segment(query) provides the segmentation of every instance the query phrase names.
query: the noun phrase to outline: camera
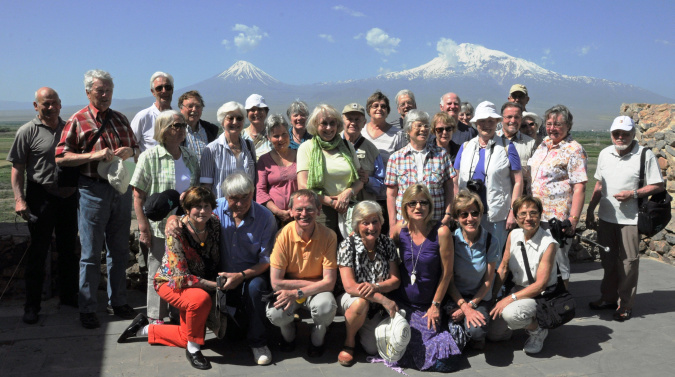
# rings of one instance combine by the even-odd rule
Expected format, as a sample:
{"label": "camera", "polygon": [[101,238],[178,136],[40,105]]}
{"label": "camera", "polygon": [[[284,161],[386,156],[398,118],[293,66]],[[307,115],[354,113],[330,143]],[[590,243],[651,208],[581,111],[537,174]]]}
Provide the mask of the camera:
{"label": "camera", "polygon": [[466,186],[469,191],[479,194],[484,190],[484,184],[483,180],[477,179],[472,179],[467,182]]}
{"label": "camera", "polygon": [[220,276],[220,275],[216,277],[216,281],[217,289],[221,289],[226,283],[227,281],[227,277],[225,276]]}

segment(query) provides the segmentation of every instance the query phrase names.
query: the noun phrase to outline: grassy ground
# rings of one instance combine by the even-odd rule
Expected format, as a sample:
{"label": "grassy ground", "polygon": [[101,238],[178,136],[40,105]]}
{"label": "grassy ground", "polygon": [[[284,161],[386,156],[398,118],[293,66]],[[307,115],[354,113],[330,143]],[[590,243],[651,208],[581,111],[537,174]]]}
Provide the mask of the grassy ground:
{"label": "grassy ground", "polygon": [[585,203],[587,204],[590,200],[596,181],[594,177],[596,171],[598,155],[602,149],[612,144],[609,132],[602,132],[584,131],[574,132],[573,130],[572,135],[584,148],[588,156],[588,165],[587,169],[588,181],[586,185],[586,190]]}

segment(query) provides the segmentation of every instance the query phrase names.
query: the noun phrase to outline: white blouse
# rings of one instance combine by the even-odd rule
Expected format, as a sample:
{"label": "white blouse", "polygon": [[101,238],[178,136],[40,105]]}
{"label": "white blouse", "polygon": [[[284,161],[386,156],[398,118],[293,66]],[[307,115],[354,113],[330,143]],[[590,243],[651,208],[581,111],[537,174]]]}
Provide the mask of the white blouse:
{"label": "white blouse", "polygon": [[[525,244],[525,248],[531,272],[535,282],[537,278],[536,274],[542,257],[550,244],[555,244],[555,253],[560,252],[558,244],[549,232],[540,226],[534,236],[528,241],[524,241],[524,233],[522,229],[514,229],[511,233],[509,268],[513,275],[513,282],[518,286],[526,287],[530,285],[525,269],[525,265],[520,245],[521,241]],[[556,263],[554,263],[547,285],[547,287],[556,283],[557,277]]]}

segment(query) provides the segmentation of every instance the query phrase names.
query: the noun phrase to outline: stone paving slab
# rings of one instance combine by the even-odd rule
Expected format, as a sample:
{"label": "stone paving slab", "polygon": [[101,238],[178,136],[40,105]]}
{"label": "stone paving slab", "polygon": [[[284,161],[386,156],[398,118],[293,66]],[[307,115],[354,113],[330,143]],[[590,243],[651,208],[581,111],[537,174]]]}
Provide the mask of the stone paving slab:
{"label": "stone paving slab", "polygon": [[[105,292],[100,291],[98,316],[102,324],[100,329],[90,330],[81,328],[77,308],[58,306],[58,298],[45,301],[38,324],[28,326],[21,321],[22,303],[17,300],[5,300],[0,303],[0,376],[68,376],[246,376],[341,377],[345,375],[371,377],[398,375],[381,364],[369,364],[363,354],[357,355],[358,364],[348,369],[335,362],[343,340],[344,324],[339,318],[326,335],[327,350],[321,358],[309,359],[306,354],[309,333],[307,319],[298,326],[298,346],[294,352],[285,354],[272,345],[274,363],[266,367],[254,365],[251,352],[244,342],[222,342],[209,333],[203,353],[212,361],[213,369],[202,371],[191,368],[186,359],[184,349],[148,345],[145,339],[134,339],[124,344],[117,344],[116,339],[129,322],[107,314],[105,310]],[[599,281],[603,273],[599,262],[573,264],[570,290],[577,300],[577,317],[566,326],[550,331],[542,353],[532,356],[525,355],[521,349],[528,335],[518,330],[510,341],[487,344],[484,352],[468,351],[456,376],[637,376],[641,377],[673,375],[670,361],[675,345],[675,283],[673,266],[643,258],[640,265],[640,280],[633,319],[623,323],[613,321],[611,311],[593,312],[586,305],[599,296]],[[136,291],[129,291],[130,305],[144,311],[145,293]],[[404,370],[410,376],[437,375],[433,373]],[[279,334],[271,329],[274,340]]]}

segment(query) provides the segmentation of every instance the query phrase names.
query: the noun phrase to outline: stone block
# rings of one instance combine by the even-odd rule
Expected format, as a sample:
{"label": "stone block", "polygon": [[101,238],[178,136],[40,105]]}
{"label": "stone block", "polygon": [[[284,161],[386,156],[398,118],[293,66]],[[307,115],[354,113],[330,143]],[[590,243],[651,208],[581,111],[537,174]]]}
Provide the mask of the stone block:
{"label": "stone block", "polygon": [[666,145],[664,149],[665,149],[666,152],[672,156],[675,156],[675,148],[671,147],[670,145]]}
{"label": "stone block", "polygon": [[667,159],[666,162],[666,166],[667,164],[668,167],[666,171],[666,178],[669,180],[675,180],[675,168],[674,166],[668,166],[670,164],[668,164]]}
{"label": "stone block", "polygon": [[664,148],[666,146],[666,142],[663,140],[659,140],[655,142],[655,148],[660,150]]}
{"label": "stone block", "polygon": [[668,254],[667,255],[671,258],[675,258],[675,246],[672,246]]}
{"label": "stone block", "polygon": [[653,135],[655,140],[664,140],[665,136],[665,133],[663,132],[657,132]]}
{"label": "stone block", "polygon": [[[675,233],[675,221],[671,220],[667,225],[665,229],[669,231],[670,232]],[[675,211],[672,211],[671,209],[671,214],[674,219],[675,217]]]}
{"label": "stone block", "polygon": [[650,250],[657,252],[658,254],[662,255],[670,251],[670,245],[665,241],[652,241],[649,246]]}
{"label": "stone block", "polygon": [[666,184],[666,190],[671,193],[675,192],[675,181],[671,180],[668,180]]}
{"label": "stone block", "polygon": [[668,232],[665,236],[665,240],[671,245],[675,245],[675,234],[669,233]]}
{"label": "stone block", "polygon": [[672,146],[670,147],[675,146],[675,133],[671,131],[666,133],[665,132],[665,136],[664,140],[665,140],[667,145]]}
{"label": "stone block", "polygon": [[666,233],[663,229],[662,231],[656,234],[652,237],[651,241],[661,241],[665,240],[665,235]]}

